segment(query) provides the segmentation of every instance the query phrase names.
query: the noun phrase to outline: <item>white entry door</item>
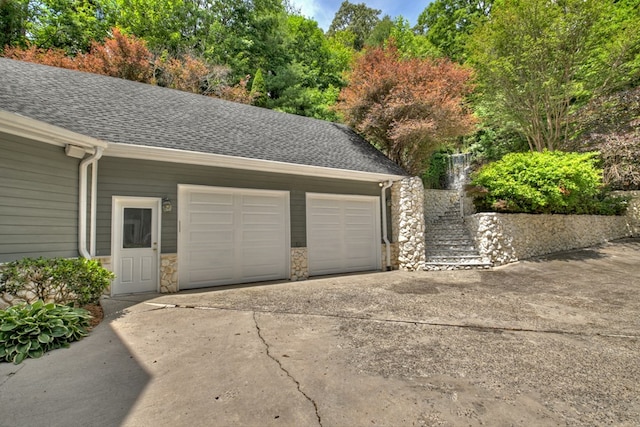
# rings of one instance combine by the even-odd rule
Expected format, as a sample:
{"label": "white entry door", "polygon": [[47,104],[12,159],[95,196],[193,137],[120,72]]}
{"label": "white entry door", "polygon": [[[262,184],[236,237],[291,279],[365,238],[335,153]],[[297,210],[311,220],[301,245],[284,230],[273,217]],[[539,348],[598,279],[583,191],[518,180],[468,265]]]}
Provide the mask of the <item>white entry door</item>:
{"label": "white entry door", "polygon": [[160,240],[159,242],[160,206],[161,200],[154,198],[123,197],[113,196],[112,225],[112,255],[113,269],[116,276],[112,286],[112,295],[158,291],[158,286]]}

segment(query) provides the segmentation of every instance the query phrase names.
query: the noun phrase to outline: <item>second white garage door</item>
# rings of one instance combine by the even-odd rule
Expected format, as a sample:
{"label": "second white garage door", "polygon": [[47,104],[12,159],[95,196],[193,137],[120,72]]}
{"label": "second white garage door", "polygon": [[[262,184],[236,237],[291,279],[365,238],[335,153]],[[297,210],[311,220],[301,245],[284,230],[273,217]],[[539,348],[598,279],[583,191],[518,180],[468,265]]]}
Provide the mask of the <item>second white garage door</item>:
{"label": "second white garage door", "polygon": [[340,195],[332,194],[306,193],[308,266],[310,275],[319,275],[372,270],[379,270],[381,262],[381,243],[379,198],[374,196]]}
{"label": "second white garage door", "polygon": [[288,278],[290,245],[289,230],[289,193],[281,191],[255,190],[232,188],[180,185],[178,190],[179,206],[179,239],[178,243],[179,271],[179,289],[187,289],[211,286]]}

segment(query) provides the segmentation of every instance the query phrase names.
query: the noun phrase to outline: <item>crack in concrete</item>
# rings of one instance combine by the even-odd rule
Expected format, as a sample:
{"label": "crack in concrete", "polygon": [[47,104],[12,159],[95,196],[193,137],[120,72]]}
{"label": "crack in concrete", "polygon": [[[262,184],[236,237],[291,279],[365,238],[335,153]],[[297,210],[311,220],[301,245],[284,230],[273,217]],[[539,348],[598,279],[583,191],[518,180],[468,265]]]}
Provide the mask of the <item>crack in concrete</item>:
{"label": "crack in concrete", "polygon": [[318,422],[319,426],[322,427],[322,422],[316,402],[308,395],[302,390],[300,382],[283,366],[279,359],[272,355],[270,350],[270,346],[265,339],[263,335],[256,316],[257,313],[254,310],[253,314],[253,318],[257,332],[258,336],[264,345],[266,349],[266,355],[275,362],[276,362],[279,367],[296,385],[298,391],[313,405]]}
{"label": "crack in concrete", "polygon": [[[17,369],[15,371],[11,372],[10,372],[5,376],[4,380],[0,382],[0,386],[4,385],[6,382],[10,380],[13,376],[17,375],[22,368],[26,365],[22,365],[17,367],[13,366]],[[8,363],[10,362],[6,362],[4,363]]]}
{"label": "crack in concrete", "polygon": [[198,306],[191,304],[170,304],[144,303],[164,308],[187,308],[203,310],[214,310],[244,312],[261,313],[304,316],[366,321],[370,322],[389,323],[408,324],[428,326],[445,327],[474,330],[480,332],[514,332],[537,333],[572,336],[617,338],[628,339],[640,339],[640,335],[634,335],[610,333],[601,333],[597,332],[593,333],[574,331],[567,331],[556,329],[541,329],[489,326],[473,324],[462,324],[413,320],[389,319],[378,319],[369,317],[341,315],[337,314],[326,314],[308,313],[288,311],[236,309],[227,307],[205,306]]}

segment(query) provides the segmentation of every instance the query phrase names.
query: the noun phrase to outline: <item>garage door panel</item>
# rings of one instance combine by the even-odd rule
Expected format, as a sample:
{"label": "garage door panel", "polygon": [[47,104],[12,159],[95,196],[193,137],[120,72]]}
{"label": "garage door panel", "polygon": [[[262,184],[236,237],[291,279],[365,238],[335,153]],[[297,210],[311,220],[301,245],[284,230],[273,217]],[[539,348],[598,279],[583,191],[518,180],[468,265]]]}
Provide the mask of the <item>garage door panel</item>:
{"label": "garage door panel", "polygon": [[280,213],[274,214],[255,213],[253,214],[246,214],[242,215],[242,221],[245,226],[255,225],[270,224],[276,224],[280,223],[281,219],[280,217]]}
{"label": "garage door panel", "polygon": [[376,270],[380,268],[380,243],[379,198],[370,196],[318,194],[307,193],[307,240],[309,263],[309,275],[330,274],[357,271]]}
{"label": "garage door panel", "polygon": [[191,192],[187,195],[190,204],[196,207],[203,205],[209,205],[213,204],[222,205],[232,206],[234,198],[233,193],[227,193],[217,192],[217,193],[205,191],[196,191]]}
{"label": "garage door panel", "polygon": [[225,226],[234,224],[233,212],[211,212],[201,211],[199,212],[194,212],[190,213],[189,218],[189,222],[193,225],[218,225]]}
{"label": "garage door panel", "polygon": [[195,245],[200,244],[210,245],[214,242],[221,243],[228,243],[233,242],[233,232],[226,231],[220,230],[214,230],[206,231],[202,230],[197,232],[191,232],[189,238],[191,245]]}
{"label": "garage door panel", "polygon": [[192,287],[199,287],[210,286],[216,283],[225,282],[233,279],[233,269],[227,266],[220,266],[206,269],[191,270],[188,275],[189,283],[193,285]]}
{"label": "garage door panel", "polygon": [[288,193],[280,191],[255,190],[215,187],[179,186],[181,232],[179,238],[180,280],[180,288],[184,289],[263,280],[279,279],[288,277],[289,238]]}

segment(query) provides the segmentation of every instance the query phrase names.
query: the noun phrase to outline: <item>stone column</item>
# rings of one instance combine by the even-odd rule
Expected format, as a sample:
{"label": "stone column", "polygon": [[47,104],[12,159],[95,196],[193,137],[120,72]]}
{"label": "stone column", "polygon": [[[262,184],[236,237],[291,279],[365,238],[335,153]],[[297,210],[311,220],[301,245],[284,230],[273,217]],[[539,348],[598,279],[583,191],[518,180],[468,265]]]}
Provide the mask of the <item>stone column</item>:
{"label": "stone column", "polygon": [[392,210],[391,215],[393,241],[398,243],[398,262],[400,270],[411,271],[423,270],[426,262],[425,246],[424,197],[424,190],[421,179],[417,177],[411,177],[395,182],[391,189]]}

